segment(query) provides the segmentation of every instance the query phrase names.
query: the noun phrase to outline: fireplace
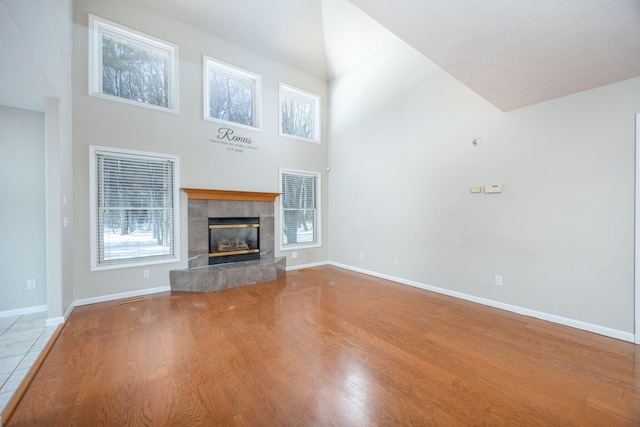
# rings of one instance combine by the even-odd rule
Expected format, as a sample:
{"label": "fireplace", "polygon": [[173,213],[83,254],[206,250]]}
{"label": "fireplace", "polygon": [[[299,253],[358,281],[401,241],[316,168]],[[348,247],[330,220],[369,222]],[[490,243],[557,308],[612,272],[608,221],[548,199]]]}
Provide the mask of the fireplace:
{"label": "fireplace", "polygon": [[234,218],[209,218],[208,222],[209,232],[209,265],[213,265],[227,263],[260,259],[260,217],[236,217]]}
{"label": "fireplace", "polygon": [[[286,273],[286,257],[274,257],[275,240],[274,235],[274,203],[279,193],[200,189],[194,188],[183,188],[188,197],[188,268],[170,271],[170,283],[172,291],[209,292],[275,280]],[[211,230],[224,230],[224,228],[209,228],[208,225],[219,225],[245,224],[253,224],[242,228],[249,229],[250,233],[241,237],[233,236],[233,243],[222,242],[222,247],[219,243],[210,244]],[[230,262],[235,255],[229,255],[230,250],[224,255],[220,255],[220,249],[231,249],[227,246],[243,246],[242,239],[253,252],[248,254],[256,258],[245,262]],[[235,221],[242,217],[255,217],[248,220]],[[216,221],[208,222],[215,217]],[[242,241],[235,241],[236,237]],[[220,263],[213,263],[212,259]],[[257,237],[252,238],[251,233]]]}

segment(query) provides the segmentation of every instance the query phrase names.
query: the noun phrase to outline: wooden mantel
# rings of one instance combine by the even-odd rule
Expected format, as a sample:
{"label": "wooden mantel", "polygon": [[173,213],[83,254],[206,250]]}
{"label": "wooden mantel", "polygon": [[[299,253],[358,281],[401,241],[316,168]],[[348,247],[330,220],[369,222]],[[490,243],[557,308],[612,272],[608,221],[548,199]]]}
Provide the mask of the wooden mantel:
{"label": "wooden mantel", "polygon": [[224,190],[199,189],[192,188],[182,188],[188,195],[188,199],[215,200],[224,200],[247,201],[253,201],[274,202],[276,198],[280,195],[280,193],[258,192]]}

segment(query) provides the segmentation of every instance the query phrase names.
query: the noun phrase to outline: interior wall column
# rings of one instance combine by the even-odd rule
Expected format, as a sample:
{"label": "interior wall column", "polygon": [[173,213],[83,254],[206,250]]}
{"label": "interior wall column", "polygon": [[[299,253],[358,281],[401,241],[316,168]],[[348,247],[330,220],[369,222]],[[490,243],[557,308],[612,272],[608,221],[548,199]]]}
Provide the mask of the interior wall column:
{"label": "interior wall column", "polygon": [[54,324],[61,323],[64,315],[63,305],[62,282],[62,229],[63,225],[61,183],[62,179],[61,164],[61,127],[60,100],[53,98],[45,98],[45,171],[46,181],[45,185],[46,197],[46,253],[48,324]]}

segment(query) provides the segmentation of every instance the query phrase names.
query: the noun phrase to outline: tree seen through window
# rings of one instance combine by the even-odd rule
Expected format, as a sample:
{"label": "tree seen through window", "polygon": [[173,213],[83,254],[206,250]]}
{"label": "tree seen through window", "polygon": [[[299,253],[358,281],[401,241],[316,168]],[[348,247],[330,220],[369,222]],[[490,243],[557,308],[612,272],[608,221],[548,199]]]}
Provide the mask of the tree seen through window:
{"label": "tree seen through window", "polygon": [[280,126],[281,134],[314,142],[319,142],[320,138],[319,136],[320,116],[319,112],[320,104],[320,98],[316,95],[311,94],[287,85],[280,83]]}
{"label": "tree seen through window", "polygon": [[283,246],[290,246],[314,244],[318,242],[318,211],[319,207],[318,198],[318,175],[284,171],[281,173],[282,203],[282,220],[283,224],[282,243]]}
{"label": "tree seen through window", "polygon": [[220,61],[216,59],[204,56],[205,90],[205,119],[211,119],[217,121],[222,121],[253,128],[261,129],[261,115],[262,77],[254,73]]}
{"label": "tree seen through window", "polygon": [[162,40],[93,15],[89,15],[89,79],[89,95],[104,97],[114,101],[120,101],[148,107],[165,109],[177,112],[178,70],[177,60],[178,56],[178,46],[170,42]]}
{"label": "tree seen through window", "polygon": [[97,266],[126,261],[172,257],[175,255],[175,161],[171,159],[160,159],[106,152],[96,152],[95,156],[96,222],[97,229],[96,252],[96,262]]}
{"label": "tree seen through window", "polygon": [[167,54],[152,50],[134,43],[127,42],[115,37],[104,34],[102,41],[102,85],[103,93],[144,103],[168,108],[169,104],[168,92],[168,78],[169,58]]}
{"label": "tree seen through window", "polygon": [[209,117],[242,124],[249,126],[254,126],[254,110],[253,106],[254,94],[254,85],[252,81],[236,78],[227,74],[215,71],[209,72]]}

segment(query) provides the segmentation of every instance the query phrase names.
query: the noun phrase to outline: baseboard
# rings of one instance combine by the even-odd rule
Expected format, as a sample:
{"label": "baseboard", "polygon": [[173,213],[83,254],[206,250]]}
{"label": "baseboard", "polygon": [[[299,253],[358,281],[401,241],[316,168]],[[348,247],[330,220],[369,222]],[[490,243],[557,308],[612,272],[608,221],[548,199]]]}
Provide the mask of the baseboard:
{"label": "baseboard", "polygon": [[45,327],[56,326],[64,323],[66,318],[64,317],[58,317],[54,318],[49,318],[46,320]]}
{"label": "baseboard", "polygon": [[[54,326],[65,323],[71,313],[76,306],[80,306],[121,299],[156,293],[171,291],[170,286],[164,286],[162,287],[152,288],[136,291],[127,292],[118,294],[113,294],[85,299],[75,300],[73,302],[62,317],[50,318],[46,320],[46,326]],[[1,311],[0,313],[0,317],[3,317]],[[46,305],[45,310],[46,312]]]}
{"label": "baseboard", "polygon": [[4,311],[0,311],[0,318],[12,317],[15,316],[45,312],[49,309],[47,305],[41,305],[39,306],[28,307],[17,309]]}
{"label": "baseboard", "polygon": [[[99,303],[128,298],[151,294],[171,291],[171,287],[169,285],[161,287],[144,289],[143,290],[127,292],[123,293],[106,295],[102,296],[83,299],[75,300],[71,307],[74,307]],[[64,318],[68,317],[66,314]]]}
{"label": "baseboard", "polygon": [[301,269],[317,267],[332,264],[328,261],[324,261],[326,262],[320,262],[307,264],[292,266],[287,266],[286,271],[290,271],[301,270]]}
{"label": "baseboard", "polygon": [[445,295],[469,301],[539,319],[587,331],[633,343],[635,342],[635,335],[631,333],[596,325],[581,321],[538,311],[526,308],[458,292],[421,283],[347,265],[333,262],[327,264],[334,266],[380,278],[415,287]]}
{"label": "baseboard", "polygon": [[46,324],[46,326],[56,326],[56,325],[65,323],[72,311],[75,306],[75,300],[70,306],[62,317],[51,318],[47,319]]}

